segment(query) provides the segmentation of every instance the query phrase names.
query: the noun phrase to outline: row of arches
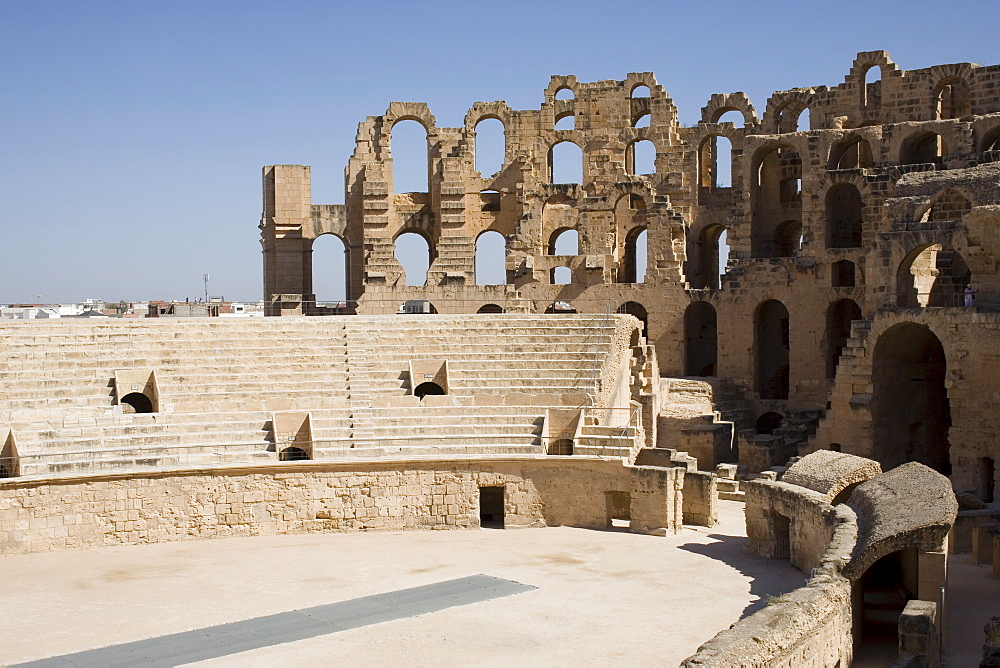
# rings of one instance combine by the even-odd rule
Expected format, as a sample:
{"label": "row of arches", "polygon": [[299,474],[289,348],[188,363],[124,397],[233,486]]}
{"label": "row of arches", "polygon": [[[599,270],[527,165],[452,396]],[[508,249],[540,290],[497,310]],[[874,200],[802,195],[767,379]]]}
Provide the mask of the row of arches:
{"label": "row of arches", "polygon": [[[760,398],[767,400],[789,399],[790,357],[791,344],[789,311],[781,301],[772,299],[760,303],[755,310],[753,319],[754,337],[754,388]],[[716,309],[707,301],[695,301],[684,312],[684,354],[685,374],[692,376],[717,376],[718,346],[718,319]],[[826,373],[828,378],[833,378],[838,364],[849,339],[851,322],[862,319],[862,313],[858,304],[850,299],[840,299],[828,306],[826,320]]]}

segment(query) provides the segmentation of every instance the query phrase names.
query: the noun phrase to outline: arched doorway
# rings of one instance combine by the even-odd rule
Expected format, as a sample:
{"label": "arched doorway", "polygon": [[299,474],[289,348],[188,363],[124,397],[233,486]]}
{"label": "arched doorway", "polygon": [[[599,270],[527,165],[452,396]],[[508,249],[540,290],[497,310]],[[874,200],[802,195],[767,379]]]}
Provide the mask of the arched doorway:
{"label": "arched doorway", "polygon": [[297,447],[292,446],[284,449],[279,453],[279,461],[296,461],[309,460],[310,458],[306,451]]}
{"label": "arched doorway", "polygon": [[133,392],[125,395],[120,399],[120,403],[123,413],[153,413],[153,404],[149,397],[142,393],[137,392]]}
{"label": "arched doorway", "polygon": [[717,372],[717,314],[715,308],[708,302],[698,301],[689,305],[685,311],[684,317],[685,339],[685,375],[692,376],[715,376]]}
{"label": "arched doorway", "polygon": [[872,376],[874,392],[872,406],[873,457],[887,470],[909,461],[920,462],[946,475],[951,473],[948,434],[951,423],[950,406],[945,384],[947,366],[944,350],[940,340],[927,326],[910,322],[895,325],[880,336],[874,348]]}
{"label": "arched doorway", "polygon": [[348,253],[346,245],[340,237],[331,233],[326,233],[313,240],[311,249],[312,287],[311,292],[315,295],[317,303],[332,303],[336,304],[346,301],[348,292]]}
{"label": "arched doorway", "polygon": [[851,321],[862,319],[862,312],[857,303],[850,299],[845,299],[834,302],[829,308],[827,314],[827,378],[834,378],[839,360],[850,337]]}
{"label": "arched doorway", "polygon": [[645,227],[632,229],[626,237],[625,246],[624,269],[623,283],[644,283],[647,267],[647,231]]}
{"label": "arched doorway", "polygon": [[444,389],[438,384],[430,381],[426,381],[416,386],[413,391],[414,395],[421,399],[426,396],[431,395],[444,395],[445,393]]}
{"label": "arched doorway", "polygon": [[394,256],[404,268],[407,286],[422,286],[426,285],[429,267],[432,261],[431,244],[423,234],[411,231],[403,233],[396,237]]}
{"label": "arched doorway", "polygon": [[616,310],[617,313],[622,313],[632,315],[641,321],[643,328],[642,333],[643,337],[648,337],[648,315],[646,310],[641,304],[632,301],[628,301],[619,306]]}
{"label": "arched doorway", "polygon": [[482,306],[477,310],[477,314],[501,314],[506,311],[500,306],[496,304],[486,304]]}
{"label": "arched doorway", "polygon": [[915,550],[909,549],[890,553],[873,563],[854,585],[854,614],[856,626],[854,659],[856,664],[873,665],[889,665],[880,663],[879,659],[893,660],[897,655],[899,618],[908,601],[917,598],[918,581],[917,570],[918,557]]}
{"label": "arched doorway", "polygon": [[769,300],[762,303],[757,309],[755,315],[755,363],[756,387],[759,397],[766,400],[787,400],[789,395],[789,376],[790,372],[789,361],[790,342],[789,333],[789,314],[783,303],[776,300]]}
{"label": "arched doorway", "polygon": [[478,236],[476,241],[475,264],[475,277],[476,285],[501,285],[507,283],[506,270],[506,239],[503,234],[494,230],[487,230]]}
{"label": "arched doorway", "polygon": [[946,249],[940,244],[929,244],[913,250],[902,261],[897,272],[897,291],[896,302],[899,307],[957,307],[963,305],[964,289],[972,280],[971,271],[961,254],[951,249]]}
{"label": "arched doorway", "polygon": [[755,423],[755,433],[769,435],[773,434],[775,430],[779,428],[783,425],[784,419],[783,415],[775,412],[765,412],[758,417]]}

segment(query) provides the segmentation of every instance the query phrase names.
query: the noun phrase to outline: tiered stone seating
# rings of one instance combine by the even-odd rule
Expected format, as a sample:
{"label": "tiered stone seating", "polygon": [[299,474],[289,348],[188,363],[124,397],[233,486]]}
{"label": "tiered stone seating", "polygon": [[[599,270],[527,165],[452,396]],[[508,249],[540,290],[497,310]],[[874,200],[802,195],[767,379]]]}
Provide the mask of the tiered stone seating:
{"label": "tiered stone seating", "polygon": [[[270,421],[276,412],[308,413],[313,459],[392,456],[545,455],[541,437],[547,406],[592,405],[615,345],[616,321],[602,316],[461,315],[267,319],[250,321],[206,319],[81,322],[71,321],[0,323],[0,427],[9,427],[14,434],[21,475],[65,475],[274,461],[290,443],[279,441]],[[155,372],[158,404],[154,413],[130,413],[115,403],[115,371]],[[448,360],[448,396],[419,400],[410,393],[409,363],[423,359]],[[613,457],[627,451],[635,430],[616,428],[606,434],[594,424],[579,453]]]}

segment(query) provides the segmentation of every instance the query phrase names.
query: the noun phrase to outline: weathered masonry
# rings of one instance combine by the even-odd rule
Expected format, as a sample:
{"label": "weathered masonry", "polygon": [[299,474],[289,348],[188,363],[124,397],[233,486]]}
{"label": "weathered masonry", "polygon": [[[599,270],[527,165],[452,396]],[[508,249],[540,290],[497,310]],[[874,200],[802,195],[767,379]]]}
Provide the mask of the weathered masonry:
{"label": "weathered masonry", "polygon": [[[734,401],[740,460],[753,471],[784,463],[790,456],[826,447],[874,459],[886,469],[916,460],[952,478],[955,488],[993,499],[1000,411],[1000,67],[961,63],[903,71],[882,51],[859,53],[842,83],[775,92],[759,114],[744,93],[713,94],[695,127],[683,127],[671,98],[650,72],[586,84],[569,75],[552,77],[539,110],[512,110],[503,102],[474,103],[459,128],[439,128],[426,104],[397,102],[359,124],[356,148],[346,168],[346,205],[312,204],[309,167],[281,165],[265,167],[262,230],[265,298],[271,315],[343,313],[388,314],[414,299],[429,313],[619,311],[641,319],[665,376],[709,376]],[[323,235],[336,235],[344,246],[347,302],[334,308],[317,302],[312,283],[312,244]],[[392,136],[402,123],[419,123],[426,137],[427,192],[397,192]],[[504,158],[496,173],[477,172],[476,133],[498,120],[503,125]],[[415,238],[427,249],[427,276],[407,277],[395,253],[402,237]],[[502,240],[503,281],[489,285],[477,271],[477,257],[489,238]]]}

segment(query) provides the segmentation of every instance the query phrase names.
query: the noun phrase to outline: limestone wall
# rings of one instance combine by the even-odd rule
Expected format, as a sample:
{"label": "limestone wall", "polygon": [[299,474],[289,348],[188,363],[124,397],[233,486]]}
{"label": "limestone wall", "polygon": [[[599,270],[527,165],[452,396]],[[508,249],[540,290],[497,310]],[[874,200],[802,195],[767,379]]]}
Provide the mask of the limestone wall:
{"label": "limestone wall", "polygon": [[619,462],[564,458],[496,460],[387,461],[344,463],[301,462],[142,475],[99,476],[37,480],[0,479],[0,553],[20,553],[72,548],[236,536],[337,531],[469,528],[479,527],[479,487],[503,486],[505,490],[505,527],[569,525],[602,528],[610,525],[609,492],[627,492],[631,499],[631,527],[637,531],[681,528],[683,469],[660,469],[624,466]]}

